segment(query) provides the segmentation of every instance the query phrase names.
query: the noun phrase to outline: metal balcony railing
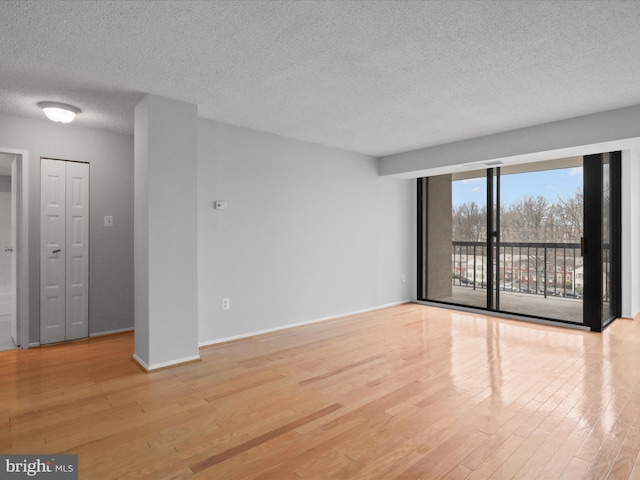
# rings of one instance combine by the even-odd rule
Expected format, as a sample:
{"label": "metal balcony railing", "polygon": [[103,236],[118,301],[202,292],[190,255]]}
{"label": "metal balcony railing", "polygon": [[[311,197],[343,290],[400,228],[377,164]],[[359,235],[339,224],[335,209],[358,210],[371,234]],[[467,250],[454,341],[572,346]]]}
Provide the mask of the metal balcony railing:
{"label": "metal balcony railing", "polygon": [[[494,255],[494,284],[503,291],[523,292],[536,295],[581,298],[583,292],[584,280],[583,260],[579,243],[500,242],[498,250],[498,255]],[[452,284],[476,289],[487,289],[487,246],[485,242],[471,242],[453,241],[452,246]],[[605,258],[609,252],[605,249]]]}

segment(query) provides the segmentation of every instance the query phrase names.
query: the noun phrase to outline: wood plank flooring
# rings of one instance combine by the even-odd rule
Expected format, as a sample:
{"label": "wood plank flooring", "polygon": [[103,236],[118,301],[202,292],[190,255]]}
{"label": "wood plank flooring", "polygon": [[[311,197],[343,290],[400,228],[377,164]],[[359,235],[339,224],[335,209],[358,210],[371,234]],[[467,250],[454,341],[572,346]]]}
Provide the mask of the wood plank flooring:
{"label": "wood plank flooring", "polygon": [[531,324],[425,306],[408,304],[201,349],[202,361],[146,374],[132,361],[133,334],[123,334],[37,349],[0,352],[0,453],[78,453],[81,479],[430,479],[640,479],[640,318],[618,320],[602,334]]}

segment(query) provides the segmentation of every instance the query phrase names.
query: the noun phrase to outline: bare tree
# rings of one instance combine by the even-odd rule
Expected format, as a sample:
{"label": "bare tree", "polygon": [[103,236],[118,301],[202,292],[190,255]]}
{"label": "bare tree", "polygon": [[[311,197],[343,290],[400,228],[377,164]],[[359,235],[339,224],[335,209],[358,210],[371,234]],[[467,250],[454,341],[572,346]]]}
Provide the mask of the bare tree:
{"label": "bare tree", "polygon": [[555,205],[554,213],[558,218],[560,224],[563,231],[562,233],[563,237],[559,241],[577,242],[583,235],[584,199],[583,190],[578,188],[571,197],[563,198],[558,197],[558,201]]}
{"label": "bare tree", "polygon": [[[525,196],[508,205],[503,205],[501,211],[501,226],[502,240],[509,242],[558,242],[577,243],[583,234],[584,199],[582,190],[578,189],[574,194],[565,198],[558,197],[556,203],[551,203],[543,196]],[[479,206],[474,202],[457,205],[452,210],[453,236],[453,241],[486,241],[486,230],[487,214],[486,205]]]}
{"label": "bare tree", "polygon": [[481,241],[486,239],[486,205],[479,206],[474,202],[470,202],[454,207],[453,212],[453,241]]}
{"label": "bare tree", "polygon": [[503,231],[508,230],[512,233],[512,241],[524,241],[547,240],[547,228],[549,224],[548,220],[550,205],[544,197],[540,196],[534,197],[526,196],[518,199],[515,203],[504,208],[501,217],[501,228]]}

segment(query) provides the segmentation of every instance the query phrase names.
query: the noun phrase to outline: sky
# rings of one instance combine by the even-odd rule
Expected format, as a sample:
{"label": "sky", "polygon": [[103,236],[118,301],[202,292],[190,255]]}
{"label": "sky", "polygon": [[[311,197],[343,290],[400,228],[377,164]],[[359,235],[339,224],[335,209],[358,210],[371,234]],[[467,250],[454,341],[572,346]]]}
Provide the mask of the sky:
{"label": "sky", "polygon": [[[501,204],[506,205],[512,204],[520,198],[527,196],[535,197],[539,195],[543,196],[551,203],[557,201],[558,197],[565,198],[571,196],[579,188],[583,187],[583,171],[582,167],[571,168],[506,175],[501,175]],[[452,182],[452,198],[454,207],[460,204],[474,202],[479,205],[486,204],[486,177],[456,181]]]}

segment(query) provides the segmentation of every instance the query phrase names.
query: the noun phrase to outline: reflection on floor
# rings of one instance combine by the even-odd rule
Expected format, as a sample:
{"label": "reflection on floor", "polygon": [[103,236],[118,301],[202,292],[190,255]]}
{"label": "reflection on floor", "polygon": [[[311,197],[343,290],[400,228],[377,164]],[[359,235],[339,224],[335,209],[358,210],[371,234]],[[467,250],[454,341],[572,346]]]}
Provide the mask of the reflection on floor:
{"label": "reflection on floor", "polygon": [[[500,310],[505,312],[528,315],[532,315],[559,320],[582,323],[583,317],[583,304],[581,299],[550,296],[545,298],[544,295],[505,291],[500,291]],[[486,308],[486,289],[458,286],[453,286],[453,295],[449,297],[444,297],[436,300],[440,301],[482,308]]]}
{"label": "reflection on floor", "polygon": [[11,331],[12,326],[10,321],[0,321],[0,351],[13,349],[16,348],[15,344],[13,341]]}

